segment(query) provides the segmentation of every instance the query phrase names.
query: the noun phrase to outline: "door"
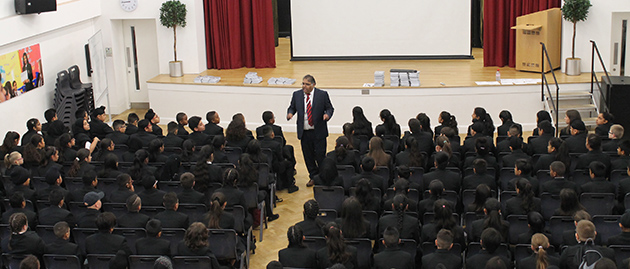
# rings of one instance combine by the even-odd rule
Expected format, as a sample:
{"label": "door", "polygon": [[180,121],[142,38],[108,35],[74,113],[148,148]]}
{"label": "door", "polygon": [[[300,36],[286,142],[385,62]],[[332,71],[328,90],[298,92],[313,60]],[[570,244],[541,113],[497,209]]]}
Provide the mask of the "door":
{"label": "door", "polygon": [[630,76],[630,50],[629,52],[630,44],[630,12],[613,12],[612,20],[611,43],[611,64],[610,71],[613,76]]}
{"label": "door", "polygon": [[159,74],[156,26],[156,21],[151,19],[145,20],[123,20],[123,31],[125,63],[129,99],[131,103],[148,103],[149,99],[146,81],[158,75]]}

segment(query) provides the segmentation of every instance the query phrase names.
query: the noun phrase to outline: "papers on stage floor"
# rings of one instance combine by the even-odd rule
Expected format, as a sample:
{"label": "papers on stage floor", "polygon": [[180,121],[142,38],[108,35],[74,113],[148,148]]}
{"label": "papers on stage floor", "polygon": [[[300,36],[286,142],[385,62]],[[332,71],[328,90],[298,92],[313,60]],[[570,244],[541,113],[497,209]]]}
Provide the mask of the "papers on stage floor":
{"label": "papers on stage floor", "polygon": [[244,84],[257,84],[262,82],[263,81],[262,77],[258,76],[257,73],[258,72],[248,72],[245,76],[244,80]]}
{"label": "papers on stage floor", "polygon": [[271,85],[291,85],[295,83],[296,81],[296,79],[292,79],[284,77],[281,77],[277,78],[273,77],[268,80],[268,84]]}
{"label": "papers on stage floor", "polygon": [[364,82],[363,87],[375,87],[375,84],[373,83],[365,83]]}
{"label": "papers on stage floor", "polygon": [[475,83],[480,86],[495,85],[501,85],[501,83],[497,81],[476,81]]}
{"label": "papers on stage floor", "polygon": [[492,85],[529,85],[541,83],[542,79],[501,79],[501,81],[500,82],[496,81],[479,81],[475,82],[476,84],[481,86]]}
{"label": "papers on stage floor", "polygon": [[218,83],[221,79],[221,77],[211,76],[199,76],[194,79],[195,84],[196,83],[205,83],[214,84]]}

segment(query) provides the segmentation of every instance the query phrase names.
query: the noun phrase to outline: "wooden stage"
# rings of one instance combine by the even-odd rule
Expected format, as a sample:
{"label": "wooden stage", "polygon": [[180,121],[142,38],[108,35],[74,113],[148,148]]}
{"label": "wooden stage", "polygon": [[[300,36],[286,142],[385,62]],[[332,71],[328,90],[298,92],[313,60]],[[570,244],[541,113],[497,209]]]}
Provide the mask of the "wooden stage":
{"label": "wooden stage", "polygon": [[[536,73],[516,71],[513,67],[483,67],[483,49],[477,48],[472,49],[474,60],[408,60],[342,61],[291,61],[290,40],[282,37],[276,50],[276,68],[257,69],[253,68],[244,68],[228,70],[207,70],[199,74],[188,74],[180,78],[172,78],[165,74],[159,75],[148,82],[161,83],[193,83],[194,78],[200,75],[220,76],[221,80],[217,85],[234,86],[244,86],[243,82],[244,76],[249,72],[257,72],[263,79],[263,83],[245,86],[257,86],[268,87],[267,80],[271,77],[286,77],[299,80],[294,85],[284,86],[270,85],[274,87],[300,87],[300,79],[306,74],[311,74],[316,78],[318,88],[362,88],[363,83],[374,83],[374,71],[385,71],[385,84],[389,86],[389,70],[394,68],[405,69],[417,69],[420,73],[421,88],[452,87],[465,87],[476,86],[475,81],[494,81],[497,69],[500,69],[502,79],[540,78],[540,74]],[[556,69],[556,75],[560,83],[590,83],[590,73],[584,73],[580,76],[567,76]]]}

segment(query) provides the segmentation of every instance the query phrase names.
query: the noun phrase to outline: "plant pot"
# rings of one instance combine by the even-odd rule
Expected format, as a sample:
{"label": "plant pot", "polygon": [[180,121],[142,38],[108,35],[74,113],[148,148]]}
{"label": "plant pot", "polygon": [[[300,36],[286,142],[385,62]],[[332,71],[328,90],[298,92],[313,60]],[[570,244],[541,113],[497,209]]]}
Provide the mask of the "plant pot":
{"label": "plant pot", "polygon": [[566,70],[565,74],[571,76],[577,76],[581,75],[581,59],[579,58],[567,58],[565,64]]}
{"label": "plant pot", "polygon": [[169,64],[169,73],[171,77],[182,77],[183,75],[182,61],[170,61]]}

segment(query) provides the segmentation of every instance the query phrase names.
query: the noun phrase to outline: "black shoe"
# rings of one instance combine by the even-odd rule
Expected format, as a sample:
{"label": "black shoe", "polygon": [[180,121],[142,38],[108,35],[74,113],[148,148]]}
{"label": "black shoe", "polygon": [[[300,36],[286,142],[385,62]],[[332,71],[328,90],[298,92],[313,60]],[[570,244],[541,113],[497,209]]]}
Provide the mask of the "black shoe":
{"label": "black shoe", "polygon": [[272,215],[268,217],[267,216],[267,221],[270,222],[271,222],[278,219],[280,217],[279,214],[274,214]]}
{"label": "black shoe", "polygon": [[293,186],[288,187],[288,193],[293,193],[299,190],[299,187],[295,185],[291,185]]}

